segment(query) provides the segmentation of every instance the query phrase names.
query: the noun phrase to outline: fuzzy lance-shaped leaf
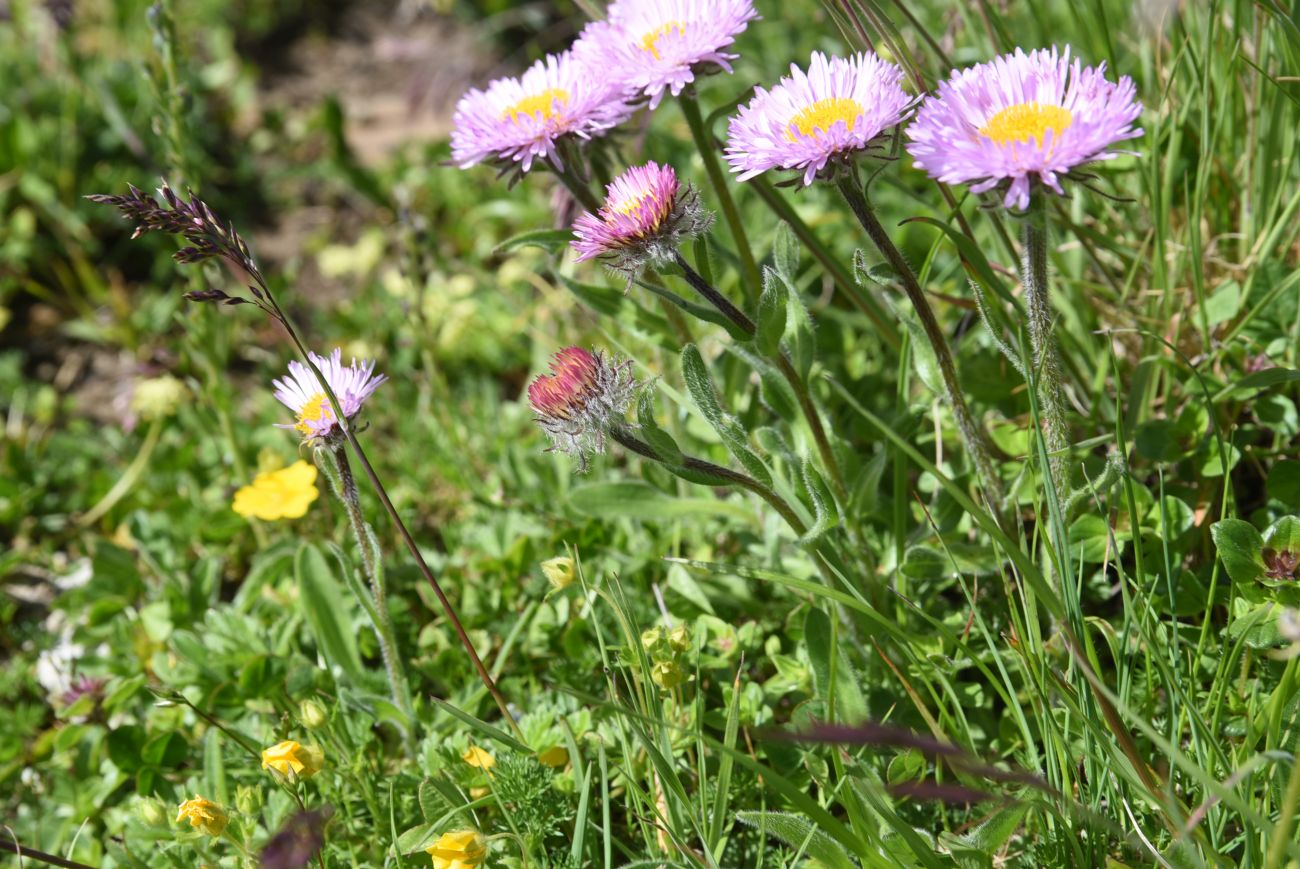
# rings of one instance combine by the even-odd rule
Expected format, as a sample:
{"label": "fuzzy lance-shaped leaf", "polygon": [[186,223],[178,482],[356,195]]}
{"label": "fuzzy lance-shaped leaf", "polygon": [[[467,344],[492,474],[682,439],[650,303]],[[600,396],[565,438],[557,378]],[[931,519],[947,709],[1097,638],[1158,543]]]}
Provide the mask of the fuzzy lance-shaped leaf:
{"label": "fuzzy lance-shaped leaf", "polygon": [[737,813],[737,820],[756,829],[762,829],[794,849],[802,849],[809,855],[832,869],[856,869],[856,865],[843,846],[802,816],[772,811],[742,811]]}
{"label": "fuzzy lance-shaped leaf", "polygon": [[747,434],[735,418],[724,412],[719,402],[710,376],[697,347],[689,343],[681,352],[684,378],[695,404],[713,427],[729,451],[744,467],[746,471],[766,486],[772,485],[772,475],[760,458],[749,449]]}
{"label": "fuzzy lance-shaped leaf", "polygon": [[1226,519],[1212,524],[1211,533],[1220,559],[1230,577],[1238,583],[1249,583],[1265,573],[1266,569],[1263,559],[1264,540],[1256,528],[1248,522],[1238,519]]}
{"label": "fuzzy lance-shaped leaf", "polygon": [[[750,522],[755,520],[755,513],[739,501],[714,498],[682,498],[671,496],[646,483],[633,481],[588,484],[574,489],[569,496],[569,504],[582,515],[598,518],[623,517],[648,521],[661,521],[710,515],[721,516],[733,521]],[[669,467],[675,473],[684,469]],[[707,485],[720,485],[717,481]]]}
{"label": "fuzzy lance-shaped leaf", "polygon": [[797,290],[787,282],[787,345],[791,359],[801,379],[807,382],[816,354],[816,337],[813,321]]}
{"label": "fuzzy lance-shaped leaf", "polygon": [[655,392],[652,386],[648,385],[642,389],[638,402],[637,416],[641,438],[652,447],[664,463],[677,466],[683,463],[683,455],[675,440],[665,431],[660,428],[654,418],[654,400]]}
{"label": "fuzzy lance-shaped leaf", "polygon": [[[776,366],[767,359],[751,352],[742,345],[731,344],[726,347],[728,352],[741,358],[759,375],[762,401],[776,416],[789,423],[794,424],[800,415],[797,399],[789,384]],[[756,438],[759,445],[763,446],[762,440]]]}
{"label": "fuzzy lance-shaped leaf", "polygon": [[499,254],[525,247],[538,247],[553,253],[557,253],[563,250],[573,239],[573,232],[568,229],[539,229],[522,233],[505,240],[496,247],[494,253]]}
{"label": "fuzzy lance-shaped leaf", "polygon": [[814,523],[799,540],[801,545],[810,546],[828,530],[839,524],[839,516],[834,503],[834,499],[820,474],[809,460],[803,460],[801,464],[803,481],[814,509]]}
{"label": "fuzzy lance-shaped leaf", "polygon": [[801,248],[793,231],[787,223],[781,222],[778,226],[773,248],[774,263],[776,272],[792,284],[796,281],[800,267]]}
{"label": "fuzzy lance-shaped leaf", "polygon": [[788,318],[789,294],[786,284],[779,273],[765,267],[763,278],[763,288],[759,301],[757,316],[756,346],[761,353],[767,356],[774,356],[778,353],[785,333]]}
{"label": "fuzzy lance-shaped leaf", "polygon": [[833,650],[835,654],[833,687],[836,722],[855,723],[866,720],[869,716],[867,704],[859,686],[859,679],[841,648],[831,650],[832,626],[828,615],[821,609],[814,606],[809,609],[805,617],[804,630],[818,698],[829,705],[832,681],[831,668]]}
{"label": "fuzzy lance-shaped leaf", "polygon": [[365,680],[353,630],[344,622],[343,615],[346,611],[340,586],[321,550],[313,544],[304,543],[299,549],[295,558],[295,576],[299,587],[301,607],[314,636],[319,650],[329,663],[340,668],[355,685],[365,685]]}

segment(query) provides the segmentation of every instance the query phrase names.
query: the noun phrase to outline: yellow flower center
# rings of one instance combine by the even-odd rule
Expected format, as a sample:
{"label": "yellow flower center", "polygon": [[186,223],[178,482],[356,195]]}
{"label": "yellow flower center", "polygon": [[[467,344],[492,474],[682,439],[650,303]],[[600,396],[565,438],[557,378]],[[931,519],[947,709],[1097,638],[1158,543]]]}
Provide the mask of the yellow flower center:
{"label": "yellow flower center", "polygon": [[317,393],[310,398],[299,411],[298,422],[295,427],[299,432],[305,435],[313,433],[310,423],[319,422],[327,418],[332,413],[327,396],[323,393]]}
{"label": "yellow flower center", "polygon": [[[793,126],[802,137],[814,136],[819,132],[829,131],[836,123],[843,121],[849,131],[852,131],[857,119],[863,112],[862,106],[852,99],[840,97],[819,100],[806,107],[791,119],[789,126]],[[787,129],[786,137],[791,141],[796,140],[793,132]]]}
{"label": "yellow flower center", "polygon": [[650,194],[647,190],[616,203],[611,203],[611,210],[616,213],[622,215],[629,215],[638,208],[649,198]]}
{"label": "yellow flower center", "polygon": [[569,91],[558,88],[550,88],[538,94],[526,97],[505,110],[502,114],[502,118],[518,123],[521,115],[536,116],[540,114],[541,120],[547,121],[558,115],[561,108],[568,103],[570,96]]}
{"label": "yellow flower center", "polygon": [[661,38],[675,31],[679,35],[685,35],[686,29],[685,23],[681,21],[670,21],[644,34],[641,40],[641,49],[649,53],[657,60],[661,59],[658,42]]}
{"label": "yellow flower center", "polygon": [[1000,145],[1032,140],[1043,141],[1048,130],[1052,130],[1057,137],[1072,124],[1072,113],[1064,107],[1036,102],[1028,102],[1010,106],[1001,110],[992,116],[978,132],[983,136]]}

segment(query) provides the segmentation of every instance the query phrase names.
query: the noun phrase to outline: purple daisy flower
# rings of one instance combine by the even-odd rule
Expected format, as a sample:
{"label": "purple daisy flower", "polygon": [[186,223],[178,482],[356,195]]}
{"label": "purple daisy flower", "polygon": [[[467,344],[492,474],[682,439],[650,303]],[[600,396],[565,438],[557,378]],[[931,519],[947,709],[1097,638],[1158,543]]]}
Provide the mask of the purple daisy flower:
{"label": "purple daisy flower", "polygon": [[[296,424],[277,424],[277,427],[297,430],[306,440],[327,439],[339,433],[336,417],[328,398],[310,368],[297,360],[289,361],[289,377],[275,380],[275,397],[298,416]],[[359,364],[354,358],[349,366],[344,366],[341,361],[341,349],[336,348],[328,358],[309,352],[309,358],[321,372],[334,393],[347,420],[351,421],[361,409],[364,403],[388,377],[374,374],[375,361],[365,361]]]}
{"label": "purple daisy flower", "polygon": [[543,57],[519,77],[497,78],[485,90],[473,89],[461,97],[453,115],[452,162],[464,169],[485,160],[512,161],[527,173],[535,159],[546,159],[558,167],[562,166],[556,147],[558,139],[570,135],[584,140],[597,137],[626,119],[634,110],[607,75],[595,75],[569,52]]}
{"label": "purple daisy flower", "polygon": [[650,97],[650,108],[656,107],[668,90],[676,97],[707,64],[731,71],[730,62],[737,56],[724,51],[757,15],[752,0],[617,0],[609,7],[607,20],[588,25],[574,45],[573,52],[593,68],[613,77],[633,95]]}
{"label": "purple daisy flower", "polygon": [[608,185],[606,200],[597,213],[584,212],[574,223],[575,240],[571,243],[577,262],[602,256],[611,267],[632,277],[648,264],[672,258],[678,244],[705,231],[713,218],[699,206],[697,197],[691,187],[681,187],[673,168],[652,162],[630,168]]}
{"label": "purple daisy flower", "polygon": [[1134,125],[1143,111],[1133,81],[1125,75],[1116,83],[1105,79],[1105,64],[1087,68],[1071,57],[1068,45],[1062,54],[1056,47],[1025,53],[1021,50],[952,74],[920,107],[915,121],[905,130],[912,141],[907,146],[917,166],[945,184],[970,183],[972,192],[981,193],[1007,182],[1004,205],[1024,210],[1028,205],[1033,178],[1061,194],[1060,178],[1085,163],[1112,158],[1121,152],[1108,150],[1118,142],[1143,135]]}
{"label": "purple daisy flower", "polygon": [[726,157],[742,182],[771,169],[804,170],[803,184],[808,185],[831,162],[867,150],[881,133],[903,121],[914,100],[902,89],[903,70],[871,53],[860,53],[846,59],[814,52],[807,73],[792,63],[791,73],[770,90],[758,88],[753,99],[730,120]]}

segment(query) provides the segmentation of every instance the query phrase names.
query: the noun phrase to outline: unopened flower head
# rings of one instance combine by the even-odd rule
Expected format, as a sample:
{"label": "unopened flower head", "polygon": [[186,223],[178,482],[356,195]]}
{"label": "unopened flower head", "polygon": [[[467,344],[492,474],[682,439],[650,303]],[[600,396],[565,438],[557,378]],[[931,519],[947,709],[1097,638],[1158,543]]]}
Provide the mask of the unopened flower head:
{"label": "unopened flower head", "polygon": [[317,746],[304,746],[294,740],[287,740],[262,750],[262,768],[270,770],[290,779],[306,779],[318,773],[323,767],[324,757],[322,749]]}
{"label": "unopened flower head", "polygon": [[571,243],[578,261],[600,257],[613,269],[632,279],[645,267],[672,259],[679,244],[706,231],[712,221],[712,215],[703,209],[693,188],[680,186],[674,169],[651,161],[644,165],[630,168],[608,185],[606,199],[597,213],[584,212],[574,223],[575,240]]}
{"label": "unopened flower head", "polygon": [[[289,376],[274,381],[276,398],[297,415],[297,423],[278,426],[297,430],[305,440],[330,439],[342,435],[328,397],[310,368],[296,360],[289,362]],[[309,352],[309,359],[321,372],[338,401],[344,416],[350,422],[377,388],[387,380],[386,375],[374,375],[375,362],[352,360],[351,365],[343,366],[341,349],[336,348],[328,358]]]}
{"label": "unopened flower head", "polygon": [[656,107],[667,91],[677,95],[701,73],[722,69],[731,72],[730,62],[737,56],[724,51],[757,15],[752,0],[617,0],[609,7],[607,20],[593,23],[585,29],[574,47],[574,53],[593,68],[613,77],[633,96],[649,96],[651,109]]}
{"label": "unopened flower head", "polygon": [[575,561],[569,556],[559,556],[542,562],[541,567],[543,572],[554,591],[560,591],[572,584],[576,578]]}
{"label": "unopened flower head", "polygon": [[178,806],[177,823],[187,819],[191,826],[212,837],[220,837],[228,824],[229,818],[225,809],[201,796],[197,796],[183,802]]}
{"label": "unopened flower head", "polygon": [[431,855],[434,869],[468,869],[484,863],[488,854],[488,844],[486,839],[479,831],[471,829],[463,829],[442,834],[426,851]]}
{"label": "unopened flower head", "polygon": [[269,521],[287,518],[301,518],[320,494],[316,486],[317,468],[308,462],[300,460],[287,467],[259,474],[254,479],[252,483],[237,490],[232,503],[232,509],[241,516]]}
{"label": "unopened flower head", "polygon": [[907,147],[917,166],[939,181],[951,184],[968,183],[977,194],[1005,185],[1005,207],[1027,208],[1034,179],[1057,193],[1064,193],[1059,179],[1086,163],[1113,158],[1121,152],[1109,150],[1118,143],[1142,135],[1142,130],[1134,126],[1142,111],[1133,81],[1125,75],[1117,83],[1106,80],[1104,63],[1091,68],[1054,47],[1025,53],[1021,50],[955,73],[923,102],[907,133],[911,141]]}
{"label": "unopened flower head", "polygon": [[793,63],[789,74],[770,90],[758,88],[753,99],[730,120],[726,158],[742,182],[772,169],[801,170],[805,186],[824,170],[873,147],[880,135],[903,120],[914,101],[902,88],[903,70],[871,53],[860,53],[846,59],[814,52],[806,73]]}
{"label": "unopened flower head", "polygon": [[461,98],[454,112],[451,142],[453,163],[464,169],[486,160],[517,164],[524,173],[530,170],[535,159],[544,159],[559,167],[563,165],[557,150],[559,140],[567,135],[585,140],[597,137],[626,119],[634,109],[624,97],[621,88],[606,74],[589,69],[569,52],[540,59],[519,77],[501,78],[490,83],[486,90],[472,89]]}
{"label": "unopened flower head", "polygon": [[539,376],[528,388],[528,397],[539,424],[552,440],[553,448],[570,454],[579,460],[581,471],[586,469],[588,455],[604,451],[606,433],[611,425],[621,421],[637,385],[631,374],[631,362],[609,362],[598,352],[593,353],[578,347],[568,347],[556,353],[551,361],[550,374]]}
{"label": "unopened flower head", "polygon": [[189,391],[183,382],[169,375],[163,375],[158,377],[142,379],[136,383],[130,406],[132,411],[141,417],[149,420],[163,418],[172,415],[188,396]]}

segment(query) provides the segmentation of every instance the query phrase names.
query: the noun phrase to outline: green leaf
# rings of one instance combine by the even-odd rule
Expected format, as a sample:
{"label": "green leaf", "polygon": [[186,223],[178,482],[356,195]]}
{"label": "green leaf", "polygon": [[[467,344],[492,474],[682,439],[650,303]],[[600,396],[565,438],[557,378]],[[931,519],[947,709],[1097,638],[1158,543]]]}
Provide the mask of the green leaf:
{"label": "green leaf", "polygon": [[757,316],[756,344],[759,351],[766,356],[774,356],[780,352],[780,346],[785,333],[788,315],[788,292],[785,283],[778,274],[768,269],[764,269],[763,289],[759,301]]}
{"label": "green leaf", "polygon": [[796,280],[800,269],[800,262],[801,248],[790,226],[782,221],[778,226],[774,243],[773,252],[775,271],[792,284]]}
{"label": "green leaf", "polygon": [[316,641],[318,649],[329,663],[341,669],[350,681],[358,685],[366,683],[352,627],[345,623],[343,614],[347,612],[340,586],[321,550],[313,544],[303,543],[295,558],[295,576],[299,586],[299,602]]}
{"label": "green leaf", "polygon": [[[583,515],[595,518],[625,517],[645,521],[664,521],[696,516],[712,515],[745,522],[755,522],[755,513],[742,503],[715,498],[682,498],[671,496],[646,483],[637,481],[586,484],[570,491],[569,505]],[[707,485],[721,485],[717,481]],[[675,473],[679,469],[669,466]]]}
{"label": "green leaf", "polygon": [[1015,803],[999,811],[969,834],[969,840],[980,851],[991,854],[996,853],[1008,842],[1022,823],[1031,806],[1027,803]]}
{"label": "green leaf", "polygon": [[1273,523],[1263,534],[1263,544],[1265,548],[1281,552],[1300,554],[1300,518],[1293,516],[1286,516]]}
{"label": "green leaf", "polygon": [[430,824],[420,824],[403,832],[398,839],[397,846],[399,853],[406,855],[425,850],[438,838],[439,834],[437,826]]}
{"label": "green leaf", "polygon": [[1282,502],[1295,509],[1300,509],[1300,461],[1290,460],[1282,460],[1275,463],[1269,473],[1266,484],[1266,490],[1270,497]]}
{"label": "green leaf", "polygon": [[1236,397],[1251,391],[1268,388],[1279,384],[1292,382],[1300,380],[1300,370],[1280,368],[1273,368],[1253,373],[1226,387],[1214,398],[1216,402],[1221,399],[1229,396]]}
{"label": "green leaf", "polygon": [[753,827],[765,829],[767,833],[794,848],[802,850],[832,869],[857,869],[848,851],[839,843],[802,816],[773,811],[741,811],[736,814],[739,821]]}
{"label": "green leaf", "polygon": [[773,484],[771,474],[764,463],[749,448],[747,435],[737,420],[724,412],[717,398],[712,381],[697,347],[689,343],[681,352],[684,379],[696,405],[716,431],[726,447],[748,472],[766,486]]}
{"label": "green leaf", "polygon": [[814,606],[809,609],[805,617],[804,632],[818,696],[830,708],[832,678],[831,671],[832,653],[835,653],[834,691],[835,721],[841,723],[858,723],[869,717],[867,704],[859,686],[859,680],[841,648],[831,649],[832,624],[826,612]]}
{"label": "green leaf", "polygon": [[133,773],[144,765],[143,751],[146,737],[144,728],[133,724],[119,727],[109,732],[106,742],[109,759],[123,772],[129,774]]}
{"label": "green leaf", "polygon": [[561,252],[573,238],[573,232],[568,229],[538,229],[519,234],[503,241],[493,250],[496,255],[524,247],[538,247],[553,253]]}
{"label": "green leaf", "polygon": [[639,434],[655,451],[663,462],[670,465],[680,465],[683,461],[683,454],[671,435],[660,428],[655,420],[653,402],[655,394],[653,387],[643,388],[638,399],[637,419],[640,427]]}
{"label": "green leaf", "polygon": [[1240,583],[1250,583],[1265,572],[1266,568],[1262,558],[1263,538],[1254,526],[1240,519],[1226,519],[1212,524],[1211,533],[1220,558],[1226,571],[1233,580]]}

